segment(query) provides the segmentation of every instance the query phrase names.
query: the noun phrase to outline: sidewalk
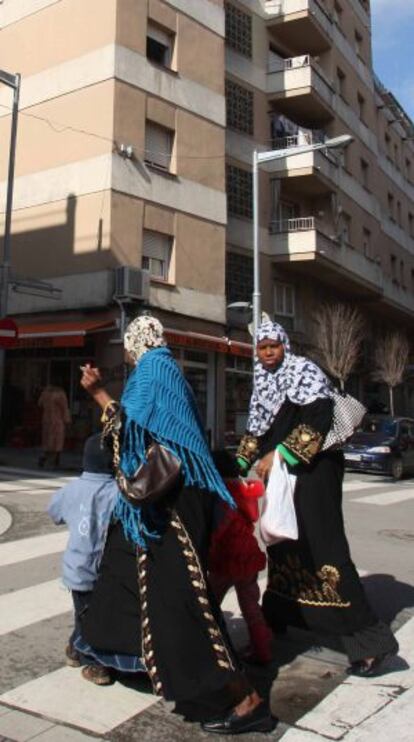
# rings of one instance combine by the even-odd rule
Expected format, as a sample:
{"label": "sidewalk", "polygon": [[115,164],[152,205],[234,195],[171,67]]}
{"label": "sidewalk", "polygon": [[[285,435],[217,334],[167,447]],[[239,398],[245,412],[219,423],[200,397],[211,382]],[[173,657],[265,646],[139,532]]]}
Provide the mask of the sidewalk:
{"label": "sidewalk", "polygon": [[0,447],[0,467],[5,466],[20,469],[34,470],[40,474],[52,474],[56,475],[60,473],[80,473],[82,468],[82,453],[75,451],[64,451],[61,456],[59,469],[49,468],[38,469],[38,459],[41,452],[39,448],[16,448]]}

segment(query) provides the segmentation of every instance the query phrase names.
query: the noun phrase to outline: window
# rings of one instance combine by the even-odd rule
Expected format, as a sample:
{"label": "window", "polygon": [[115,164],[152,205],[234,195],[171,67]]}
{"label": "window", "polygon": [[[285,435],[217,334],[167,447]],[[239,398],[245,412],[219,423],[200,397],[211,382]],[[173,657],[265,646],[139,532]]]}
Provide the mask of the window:
{"label": "window", "polygon": [[361,121],[365,121],[366,105],[365,99],[359,92],[357,95],[357,105],[358,115]]}
{"label": "window", "polygon": [[346,99],[346,77],[342,70],[339,68],[337,68],[336,82],[336,86],[337,92],[345,101]]}
{"label": "window", "polygon": [[400,169],[400,162],[399,153],[399,149],[397,144],[394,144],[394,162],[397,168]]}
{"label": "window", "polygon": [[408,228],[409,236],[413,238],[414,238],[414,215],[411,213],[409,213],[408,216]]}
{"label": "window", "polygon": [[146,55],[149,60],[159,65],[166,67],[171,67],[173,47],[174,43],[174,36],[157,26],[149,22],[147,30],[147,34]]}
{"label": "window", "polygon": [[253,291],[253,259],[248,256],[236,253],[228,252],[226,256],[226,295],[228,303],[240,301],[249,301]]}
{"label": "window", "polygon": [[225,84],[226,92],[226,96],[227,126],[250,135],[254,133],[254,99],[253,92],[232,81],[227,79]]}
{"label": "window", "polygon": [[169,171],[171,162],[171,157],[174,138],[174,132],[147,119],[145,134],[145,162],[154,167],[164,170]]}
{"label": "window", "polygon": [[352,224],[350,215],[342,211],[341,218],[342,221],[341,226],[341,230],[340,237],[343,242],[347,244],[352,244],[351,235],[351,226]]}
{"label": "window", "polygon": [[295,294],[293,285],[279,282],[275,282],[274,287],[274,317],[275,321],[283,325],[286,330],[294,330],[295,306]]}
{"label": "window", "polygon": [[414,293],[414,269],[411,269],[411,289]]}
{"label": "window", "polygon": [[363,40],[363,38],[361,34],[358,30],[355,30],[354,36],[355,46],[355,50],[358,57],[362,58]]}
{"label": "window", "polygon": [[342,31],[343,12],[343,9],[341,5],[335,0],[334,4],[333,13],[333,18],[334,22],[341,31]]}
{"label": "window", "polygon": [[252,19],[250,15],[244,12],[230,3],[225,2],[225,30],[226,44],[239,53],[249,58],[252,58]]}
{"label": "window", "polygon": [[397,222],[400,227],[402,226],[402,211],[401,202],[399,201],[397,201]]}
{"label": "window", "polygon": [[150,271],[151,277],[167,281],[169,276],[173,238],[166,234],[144,229],[143,234],[142,261],[142,268]]}
{"label": "window", "polygon": [[388,133],[385,133],[384,139],[386,152],[387,157],[391,162],[391,139]]}
{"label": "window", "polygon": [[394,196],[390,193],[388,193],[388,214],[389,218],[393,221],[395,221],[394,206],[395,201]]}
{"label": "window", "polygon": [[229,214],[246,217],[252,219],[252,173],[248,171],[232,165],[226,165],[226,182],[228,202],[228,208]]}
{"label": "window", "polygon": [[366,228],[363,228],[363,252],[366,258],[371,260],[373,259],[372,246],[372,240],[371,231]]}
{"label": "window", "polygon": [[400,283],[402,287],[405,287],[405,270],[404,261],[402,260],[401,259],[399,264],[400,268]]}
{"label": "window", "polygon": [[410,159],[406,158],[405,161],[405,174],[408,181],[411,181],[411,163]]}
{"label": "window", "polygon": [[390,257],[391,279],[392,277],[393,282],[397,283],[397,260],[396,256],[391,254]]}
{"label": "window", "polygon": [[361,177],[361,181],[365,189],[369,190],[369,165],[365,160],[361,158],[360,161]]}

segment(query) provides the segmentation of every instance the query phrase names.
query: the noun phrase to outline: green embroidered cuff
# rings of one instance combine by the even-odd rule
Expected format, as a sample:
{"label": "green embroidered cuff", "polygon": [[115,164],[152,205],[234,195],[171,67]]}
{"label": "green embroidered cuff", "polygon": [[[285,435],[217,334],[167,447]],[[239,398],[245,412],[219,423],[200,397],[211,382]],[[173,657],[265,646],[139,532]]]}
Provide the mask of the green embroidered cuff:
{"label": "green embroidered cuff", "polygon": [[276,448],[276,451],[280,453],[284,459],[289,465],[294,466],[298,464],[299,460],[282,444],[278,444]]}

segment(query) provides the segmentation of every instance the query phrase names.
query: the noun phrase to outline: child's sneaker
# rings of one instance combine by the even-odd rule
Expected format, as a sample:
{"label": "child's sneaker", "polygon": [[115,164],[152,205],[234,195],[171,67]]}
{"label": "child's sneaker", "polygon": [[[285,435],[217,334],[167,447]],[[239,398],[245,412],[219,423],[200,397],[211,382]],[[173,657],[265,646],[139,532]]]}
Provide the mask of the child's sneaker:
{"label": "child's sneaker", "polygon": [[94,664],[92,665],[87,665],[82,668],[82,674],[83,678],[97,685],[108,685],[112,683],[112,679],[110,673],[108,669],[101,665]]}
{"label": "child's sneaker", "polygon": [[78,652],[69,644],[68,644],[65,649],[66,661],[66,665],[70,667],[76,668],[81,666],[80,657]]}

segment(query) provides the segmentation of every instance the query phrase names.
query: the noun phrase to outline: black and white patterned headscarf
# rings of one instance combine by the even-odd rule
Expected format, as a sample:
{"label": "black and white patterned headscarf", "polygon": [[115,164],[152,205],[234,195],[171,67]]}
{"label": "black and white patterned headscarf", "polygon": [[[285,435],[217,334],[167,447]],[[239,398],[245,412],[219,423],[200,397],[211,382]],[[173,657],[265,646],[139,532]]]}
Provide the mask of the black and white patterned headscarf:
{"label": "black and white patterned headscarf", "polygon": [[289,338],[281,325],[266,320],[259,328],[255,337],[255,344],[267,339],[281,342],[284,347],[284,358],[282,363],[273,370],[266,369],[256,355],[254,369],[254,382],[253,391],[250,403],[247,431],[253,435],[260,436],[267,432],[286,399],[297,405],[304,405],[309,404],[320,398],[328,398],[332,396],[333,390],[331,383],[321,369],[312,361],[304,357],[295,355],[291,352]]}
{"label": "black and white patterned headscarf", "polygon": [[142,315],[137,317],[128,324],[124,336],[124,347],[130,354],[135,362],[139,360],[143,354],[152,348],[157,348],[166,346],[166,342],[164,338],[164,330],[160,321],[152,315]]}

